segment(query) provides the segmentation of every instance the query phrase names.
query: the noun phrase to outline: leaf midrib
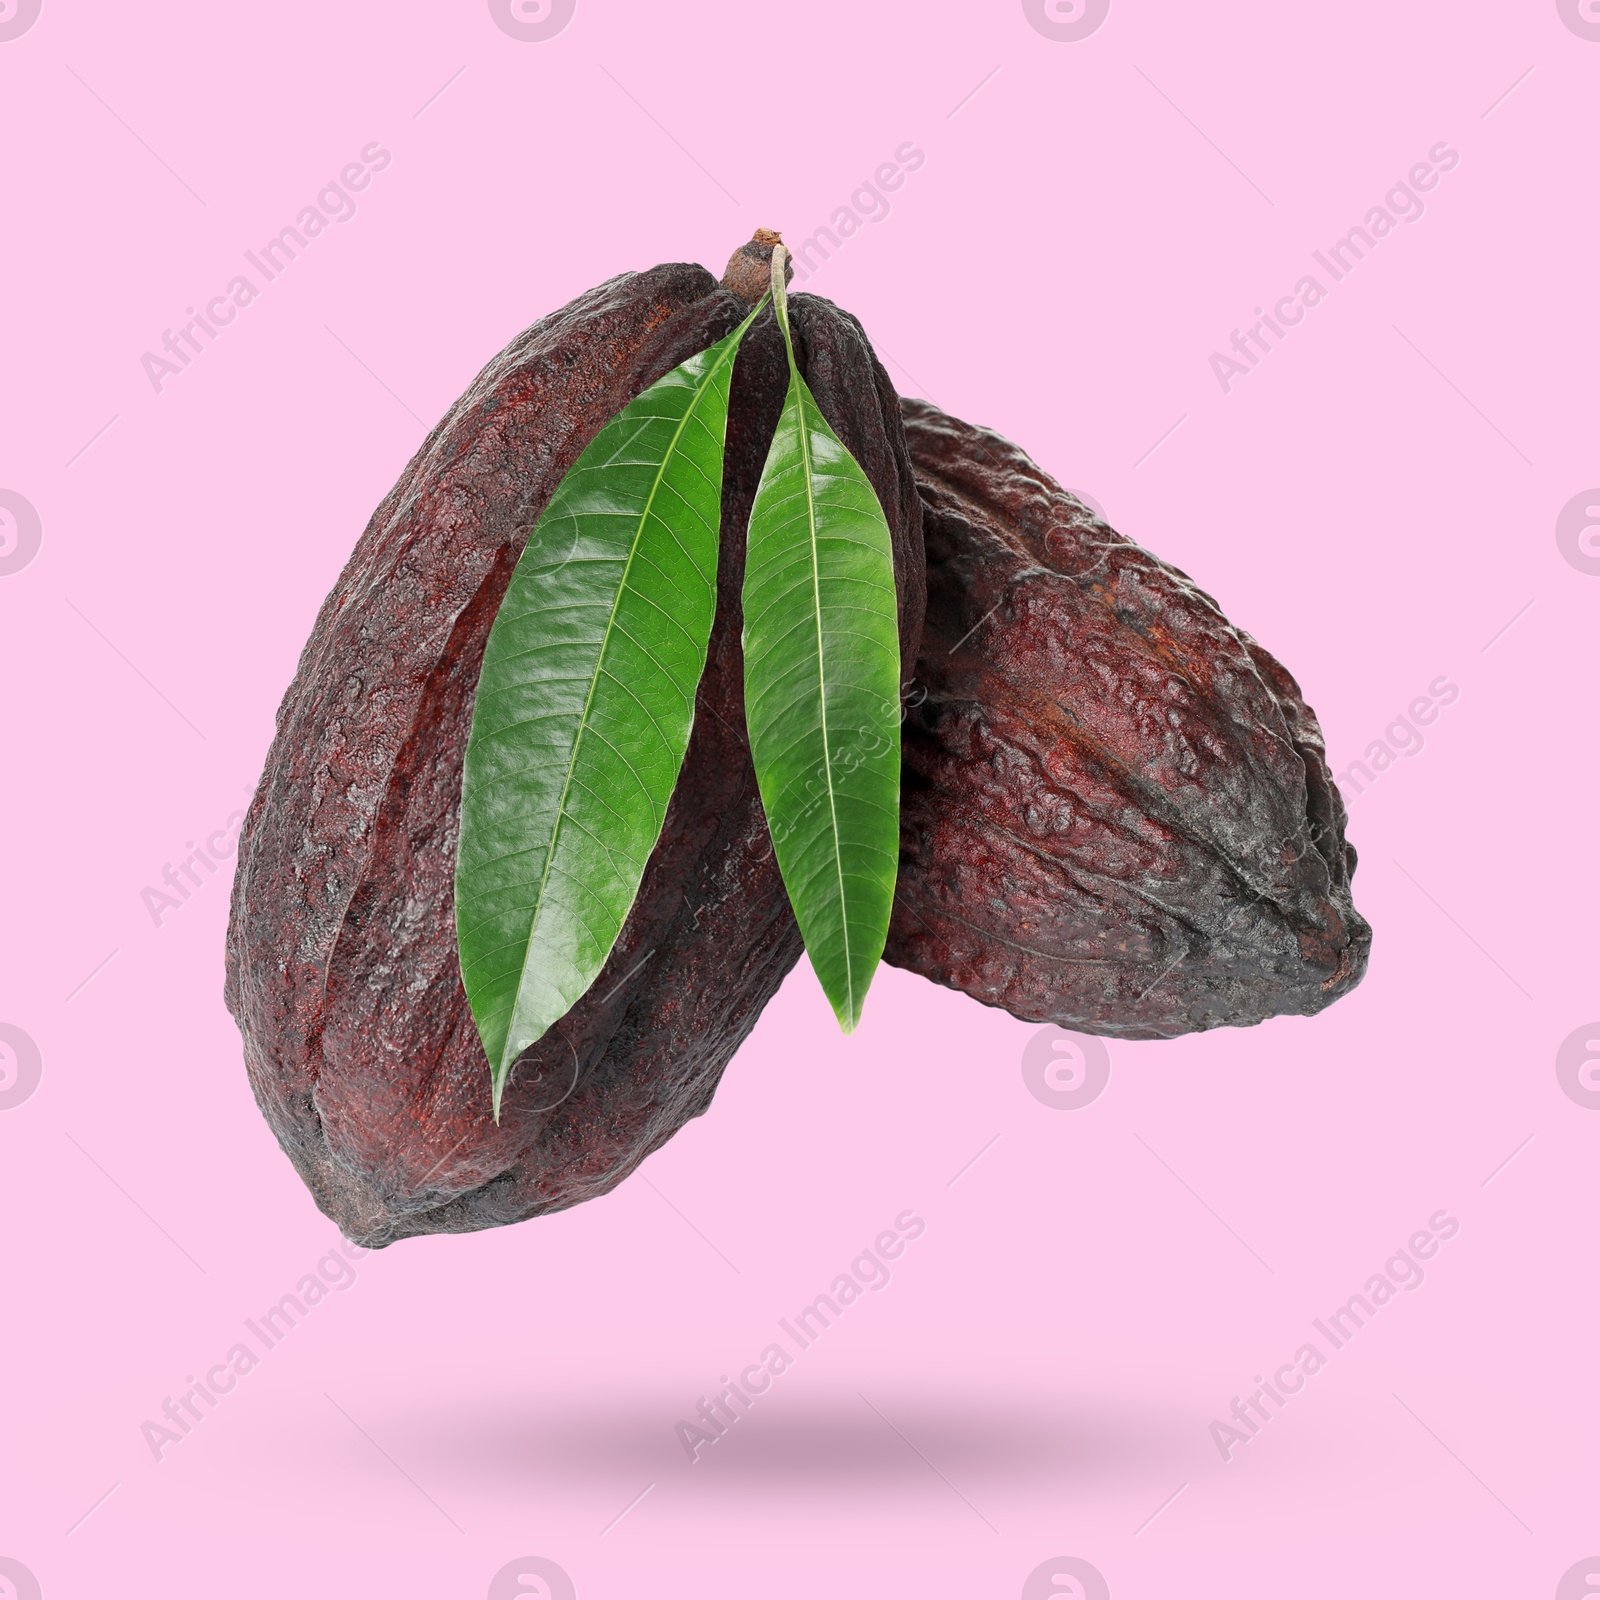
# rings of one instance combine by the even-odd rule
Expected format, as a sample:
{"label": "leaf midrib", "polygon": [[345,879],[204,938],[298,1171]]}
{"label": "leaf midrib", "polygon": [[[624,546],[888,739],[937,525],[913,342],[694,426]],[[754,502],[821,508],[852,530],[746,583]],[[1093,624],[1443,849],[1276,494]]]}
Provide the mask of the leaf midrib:
{"label": "leaf midrib", "polygon": [[529,926],[528,939],[513,1001],[500,1063],[502,1074],[509,1070],[514,1024],[527,978],[546,888],[567,813],[566,804],[580,750],[588,733],[590,711],[603,668],[617,615],[627,591],[633,563],[666,471],[686,427],[729,358],[725,352],[709,369],[677,424],[654,477],[648,497],[636,523],[622,577],[610,611],[572,749]]}

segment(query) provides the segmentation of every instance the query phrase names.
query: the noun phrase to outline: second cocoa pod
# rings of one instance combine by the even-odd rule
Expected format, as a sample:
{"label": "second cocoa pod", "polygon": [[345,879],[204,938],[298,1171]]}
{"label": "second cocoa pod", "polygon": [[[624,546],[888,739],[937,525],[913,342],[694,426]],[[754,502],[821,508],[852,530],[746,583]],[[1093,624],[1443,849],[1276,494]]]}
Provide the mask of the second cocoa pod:
{"label": "second cocoa pod", "polygon": [[1371,933],[1349,895],[1355,856],[1316,720],[1289,674],[1184,575],[1115,532],[1007,440],[915,400],[903,401],[907,435],[922,503],[930,600],[904,737],[901,868],[886,959],[1025,1019],[1126,1038],[1153,1038],[1319,1010],[1356,986],[1365,971]]}

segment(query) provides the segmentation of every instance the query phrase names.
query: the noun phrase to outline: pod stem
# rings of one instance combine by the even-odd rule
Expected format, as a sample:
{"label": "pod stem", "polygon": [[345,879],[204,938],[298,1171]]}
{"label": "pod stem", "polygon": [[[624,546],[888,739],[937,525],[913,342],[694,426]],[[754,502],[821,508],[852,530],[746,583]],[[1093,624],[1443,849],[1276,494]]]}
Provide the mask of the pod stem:
{"label": "pod stem", "polygon": [[[777,232],[759,227],[750,241],[736,250],[729,259],[720,287],[734,294],[748,305],[755,306],[771,287],[771,266],[774,250],[782,247],[781,237]],[[785,268],[786,278],[792,275],[793,268],[791,260]]]}

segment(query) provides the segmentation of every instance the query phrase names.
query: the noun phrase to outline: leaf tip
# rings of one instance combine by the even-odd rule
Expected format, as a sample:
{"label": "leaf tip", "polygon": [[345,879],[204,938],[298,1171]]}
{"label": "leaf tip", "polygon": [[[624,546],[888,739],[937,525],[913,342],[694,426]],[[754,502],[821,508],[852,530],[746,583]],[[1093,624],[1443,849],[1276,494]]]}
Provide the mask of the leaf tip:
{"label": "leaf tip", "polygon": [[526,1044],[519,1049],[513,1049],[511,1035],[507,1033],[499,1060],[491,1065],[491,1092],[493,1120],[497,1125],[502,1121],[503,1098]]}

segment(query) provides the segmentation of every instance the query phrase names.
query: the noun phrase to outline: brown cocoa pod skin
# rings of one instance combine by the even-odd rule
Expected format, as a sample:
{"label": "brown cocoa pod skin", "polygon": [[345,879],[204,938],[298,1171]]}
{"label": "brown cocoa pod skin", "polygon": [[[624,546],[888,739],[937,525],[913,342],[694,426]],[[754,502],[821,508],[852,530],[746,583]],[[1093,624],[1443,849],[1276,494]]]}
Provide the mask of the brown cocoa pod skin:
{"label": "brown cocoa pod skin", "polygon": [[[239,1024],[256,1101],[321,1208],[351,1239],[378,1247],[415,1234],[488,1228],[568,1206],[606,1192],[709,1102],[724,1068],[802,950],[768,837],[744,729],[740,594],[747,518],[788,378],[782,342],[769,308],[747,334],[735,368],[723,500],[717,612],[685,764],[634,906],[604,969],[579,1003],[517,1065],[495,1124],[485,1057],[460,980],[452,900],[463,758],[487,633],[529,532],[564,474],[603,424],[671,368],[732,330],[749,308],[699,266],[670,264],[609,281],[528,329],[492,361],[429,437],[374,515],[320,615],[278,714],[277,733],[242,832],[228,937],[225,997]],[[866,468],[890,514],[902,606],[902,650],[909,677],[923,605],[920,512],[893,391],[855,323],[824,301],[801,295],[791,302],[799,355],[824,413]]]}
{"label": "brown cocoa pod skin", "polygon": [[1183,574],[1116,533],[1005,439],[909,398],[902,407],[923,510],[929,607],[903,735],[902,856],[886,959],[1028,1021],[1140,1040],[1318,1011],[1354,987],[1364,973],[1372,934],[1349,894],[1355,856],[1316,720],[1289,674]]}

